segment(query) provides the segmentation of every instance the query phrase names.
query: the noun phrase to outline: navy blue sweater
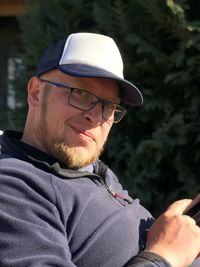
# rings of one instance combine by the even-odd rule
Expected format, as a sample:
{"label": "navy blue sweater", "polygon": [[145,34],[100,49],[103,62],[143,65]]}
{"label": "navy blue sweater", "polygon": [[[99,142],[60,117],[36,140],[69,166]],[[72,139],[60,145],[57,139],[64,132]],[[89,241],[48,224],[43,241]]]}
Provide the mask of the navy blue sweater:
{"label": "navy blue sweater", "polygon": [[160,257],[146,253],[141,253],[135,257],[144,248],[146,240],[146,233],[153,221],[151,214],[139,204],[139,200],[133,200],[122,187],[117,178],[109,168],[105,168],[99,161],[78,171],[70,170],[60,164],[53,158],[38,150],[19,141],[21,137],[20,133],[8,131],[1,136],[0,147],[0,246],[0,267],[43,267],[47,266],[58,267],[120,267],[124,266],[151,267],[159,266],[164,267],[171,266]]}

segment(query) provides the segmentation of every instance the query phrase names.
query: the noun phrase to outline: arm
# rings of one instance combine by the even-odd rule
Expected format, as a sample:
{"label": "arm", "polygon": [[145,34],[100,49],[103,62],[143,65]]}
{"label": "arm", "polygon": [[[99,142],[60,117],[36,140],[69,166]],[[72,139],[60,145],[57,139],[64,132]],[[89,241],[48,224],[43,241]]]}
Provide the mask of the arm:
{"label": "arm", "polygon": [[[0,164],[0,246],[1,250],[0,255],[0,266],[9,267],[25,267],[29,266],[36,267],[52,266],[57,267],[75,267],[75,264],[71,260],[71,255],[64,228],[60,222],[59,214],[53,203],[54,193],[49,186],[48,190],[50,196],[47,199],[47,194],[39,188],[39,186],[33,179],[32,184],[27,179],[21,180],[17,174],[17,170],[6,161],[1,160]],[[25,163],[22,167],[24,177],[28,176],[29,172],[26,173]]]}

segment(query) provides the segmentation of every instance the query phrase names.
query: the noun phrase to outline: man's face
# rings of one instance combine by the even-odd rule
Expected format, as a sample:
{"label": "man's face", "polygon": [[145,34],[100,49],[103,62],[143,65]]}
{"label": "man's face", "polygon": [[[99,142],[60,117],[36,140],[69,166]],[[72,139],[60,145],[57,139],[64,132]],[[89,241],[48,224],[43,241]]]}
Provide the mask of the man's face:
{"label": "man's face", "polygon": [[[47,83],[40,81],[43,90],[39,110],[39,114],[37,122],[37,138],[42,147],[42,150],[55,157],[60,161],[66,164],[71,168],[79,168],[87,165],[98,159],[108,135],[112,125],[112,121],[105,120],[102,116],[102,105],[99,103],[89,111],[83,111],[69,105],[68,100],[70,90],[67,89],[49,85]],[[79,78],[66,75],[58,71],[53,71],[40,77],[54,82],[66,84],[73,87],[86,89],[98,96],[99,98],[107,100],[116,100],[118,97],[118,88],[117,83],[111,80],[102,78]]]}

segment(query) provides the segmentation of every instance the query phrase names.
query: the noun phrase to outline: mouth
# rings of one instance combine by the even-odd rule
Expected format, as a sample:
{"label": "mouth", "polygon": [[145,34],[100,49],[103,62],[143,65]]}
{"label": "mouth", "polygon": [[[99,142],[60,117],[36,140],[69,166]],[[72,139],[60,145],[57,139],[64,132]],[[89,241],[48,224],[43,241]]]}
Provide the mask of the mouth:
{"label": "mouth", "polygon": [[96,142],[96,140],[93,134],[88,131],[81,129],[78,128],[73,126],[70,126],[74,132],[80,136],[82,138],[91,142],[92,141]]}

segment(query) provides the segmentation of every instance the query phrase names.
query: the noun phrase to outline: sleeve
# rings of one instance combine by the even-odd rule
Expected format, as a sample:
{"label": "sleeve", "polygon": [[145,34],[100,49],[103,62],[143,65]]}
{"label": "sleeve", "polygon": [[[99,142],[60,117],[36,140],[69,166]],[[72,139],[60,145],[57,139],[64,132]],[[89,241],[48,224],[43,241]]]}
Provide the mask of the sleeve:
{"label": "sleeve", "polygon": [[165,259],[158,255],[154,253],[142,251],[135,257],[130,260],[129,263],[124,266],[125,267],[172,267],[170,263],[165,260]]}
{"label": "sleeve", "polygon": [[0,163],[0,267],[25,267],[29,266],[34,267],[44,267],[48,266],[61,267],[73,267],[77,266],[71,261],[71,255],[65,230],[59,217],[59,214],[53,202],[54,193],[51,188],[51,187],[46,184],[46,188],[39,185],[37,179],[28,180],[27,178],[31,175],[24,165],[20,166],[22,170],[19,174],[19,169],[15,168],[13,164],[8,163],[7,160],[1,160]]}

